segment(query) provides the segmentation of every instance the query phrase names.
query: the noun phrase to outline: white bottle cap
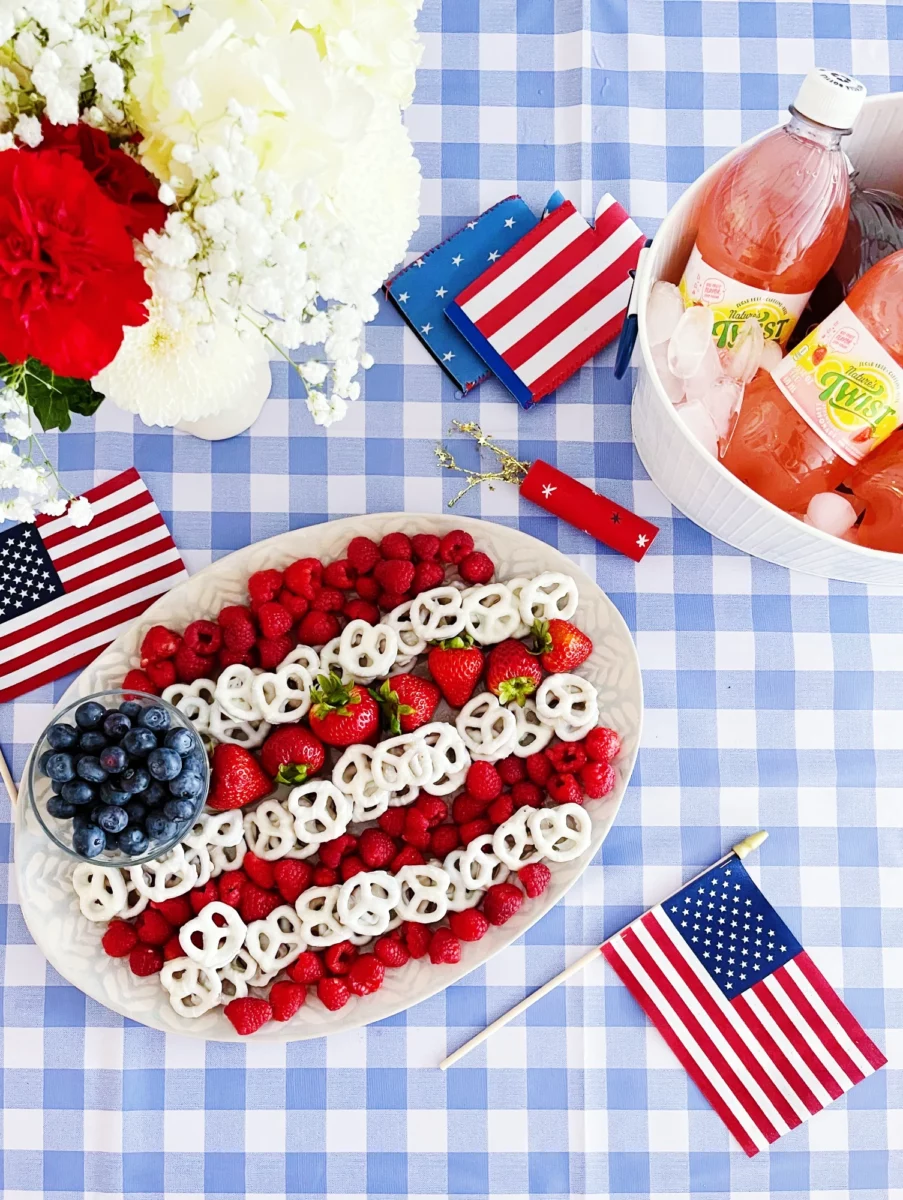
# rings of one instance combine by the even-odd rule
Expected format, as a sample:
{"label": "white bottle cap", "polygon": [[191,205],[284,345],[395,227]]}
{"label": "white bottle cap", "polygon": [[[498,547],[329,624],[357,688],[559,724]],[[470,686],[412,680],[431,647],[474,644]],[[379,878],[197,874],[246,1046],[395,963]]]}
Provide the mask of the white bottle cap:
{"label": "white bottle cap", "polygon": [[806,76],[793,103],[793,108],[802,115],[812,121],[830,128],[846,130],[851,129],[860,111],[867,93],[865,86],[858,80],[843,73],[822,68],[814,68]]}

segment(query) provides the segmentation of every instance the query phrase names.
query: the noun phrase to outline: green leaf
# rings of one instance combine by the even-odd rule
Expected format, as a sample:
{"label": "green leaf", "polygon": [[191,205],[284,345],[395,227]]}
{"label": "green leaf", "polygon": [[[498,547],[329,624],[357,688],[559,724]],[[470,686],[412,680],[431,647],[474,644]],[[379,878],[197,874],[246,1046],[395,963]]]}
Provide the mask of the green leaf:
{"label": "green leaf", "polygon": [[26,361],[20,389],[45,431],[55,428],[65,431],[71,426],[71,412],[88,416],[93,415],[104,398],[102,394],[95,391],[89,381],[57,375],[48,367],[33,358]]}

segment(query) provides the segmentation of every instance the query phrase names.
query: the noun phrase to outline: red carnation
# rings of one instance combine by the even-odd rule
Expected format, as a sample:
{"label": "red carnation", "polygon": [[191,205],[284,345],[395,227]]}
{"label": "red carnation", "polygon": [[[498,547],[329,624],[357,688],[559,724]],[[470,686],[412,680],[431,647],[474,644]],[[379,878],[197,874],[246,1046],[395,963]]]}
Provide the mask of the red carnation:
{"label": "red carnation", "polygon": [[147,320],[146,302],[152,294],[134,254],[132,241],[123,224],[120,207],[107,197],[75,156],[50,149],[26,153],[10,150],[0,153],[0,352],[13,364],[34,357],[59,375],[90,379],[114,358],[123,339],[123,325],[139,326]]}

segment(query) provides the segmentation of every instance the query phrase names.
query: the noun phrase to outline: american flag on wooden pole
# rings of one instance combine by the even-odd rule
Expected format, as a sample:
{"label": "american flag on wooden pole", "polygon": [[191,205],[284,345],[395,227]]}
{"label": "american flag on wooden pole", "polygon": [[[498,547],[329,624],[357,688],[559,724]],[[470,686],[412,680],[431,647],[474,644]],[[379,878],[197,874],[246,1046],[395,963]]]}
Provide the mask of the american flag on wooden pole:
{"label": "american flag on wooden pole", "polygon": [[136,470],[132,468],[85,493],[95,514],[89,526],[77,529],[68,517],[39,517],[35,525],[21,524],[0,531],[0,702],[7,701],[87,664],[160,595],[189,576],[154,500]]}

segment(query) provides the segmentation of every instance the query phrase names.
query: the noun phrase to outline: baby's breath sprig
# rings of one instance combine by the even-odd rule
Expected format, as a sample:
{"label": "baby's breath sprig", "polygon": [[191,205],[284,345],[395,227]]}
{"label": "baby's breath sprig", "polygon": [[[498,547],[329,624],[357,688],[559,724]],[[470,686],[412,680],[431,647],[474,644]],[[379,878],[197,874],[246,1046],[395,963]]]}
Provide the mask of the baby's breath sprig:
{"label": "baby's breath sprig", "polygon": [[486,482],[490,490],[494,490],[494,481],[503,481],[519,487],[530,468],[530,463],[520,461],[511,453],[495,443],[492,435],[486,434],[477,422],[463,422],[453,421],[449,432],[457,431],[467,434],[475,440],[480,450],[487,449],[497,458],[498,469],[494,471],[472,471],[458,465],[452,453],[441,443],[436,446],[435,453],[441,467],[465,475],[466,484],[448,503],[449,508],[453,507],[470,489]]}

